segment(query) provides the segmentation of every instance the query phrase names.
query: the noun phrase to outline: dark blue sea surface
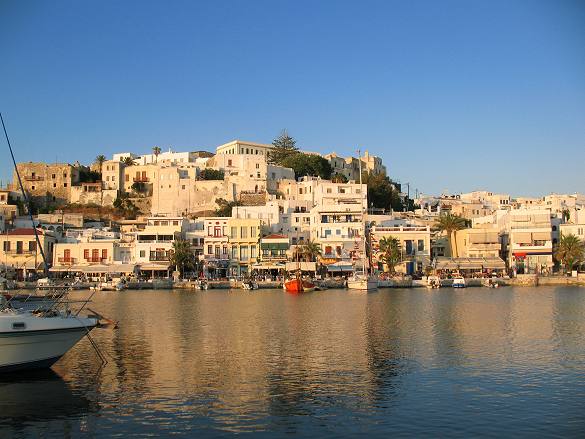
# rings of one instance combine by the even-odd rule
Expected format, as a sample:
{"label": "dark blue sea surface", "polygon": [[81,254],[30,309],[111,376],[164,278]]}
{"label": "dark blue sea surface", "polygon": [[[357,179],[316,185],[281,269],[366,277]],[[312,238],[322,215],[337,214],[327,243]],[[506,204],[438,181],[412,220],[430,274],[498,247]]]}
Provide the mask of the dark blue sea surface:
{"label": "dark blue sea surface", "polygon": [[[110,362],[102,368],[87,339],[82,341],[49,371],[0,376],[0,437],[34,437],[225,436],[235,433],[253,433],[269,437],[289,436],[352,437],[364,433],[372,436],[461,437],[585,437],[585,288],[493,288],[385,290],[368,294],[332,290],[296,296],[278,290],[242,291],[212,290],[204,292],[169,291],[97,292],[90,307],[121,323],[118,329],[96,329],[91,333]],[[87,296],[88,292],[75,292],[74,296]]]}

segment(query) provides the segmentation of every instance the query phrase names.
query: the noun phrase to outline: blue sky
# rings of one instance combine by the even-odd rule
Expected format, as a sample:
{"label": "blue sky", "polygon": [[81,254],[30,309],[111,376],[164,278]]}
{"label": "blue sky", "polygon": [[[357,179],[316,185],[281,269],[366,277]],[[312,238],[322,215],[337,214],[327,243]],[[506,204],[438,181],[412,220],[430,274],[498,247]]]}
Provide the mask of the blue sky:
{"label": "blue sky", "polygon": [[[392,177],[426,193],[455,192],[483,189],[529,195],[553,192],[585,191],[585,2],[576,0],[456,1],[160,1],[0,1],[0,104],[18,160],[91,162],[96,155],[125,151],[148,152],[153,145],[180,150],[209,149],[236,138],[268,143],[285,127],[303,149],[352,154],[358,147],[383,157]],[[0,150],[0,177],[4,182],[12,173],[4,140]]]}

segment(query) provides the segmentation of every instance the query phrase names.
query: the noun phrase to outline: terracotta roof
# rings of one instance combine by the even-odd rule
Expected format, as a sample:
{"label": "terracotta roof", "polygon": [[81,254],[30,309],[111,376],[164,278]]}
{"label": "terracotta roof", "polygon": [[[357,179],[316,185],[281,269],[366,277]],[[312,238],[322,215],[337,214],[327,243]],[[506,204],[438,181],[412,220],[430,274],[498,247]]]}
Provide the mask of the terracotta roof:
{"label": "terracotta roof", "polygon": [[[11,230],[7,232],[6,231],[6,235],[13,235],[26,236],[33,235],[35,234],[33,229],[31,228],[16,228],[18,229]],[[36,230],[39,235],[43,235],[43,230],[39,229]]]}
{"label": "terracotta roof", "polygon": [[271,234],[271,235],[266,236],[261,239],[288,239],[288,236],[286,235],[275,234]]}

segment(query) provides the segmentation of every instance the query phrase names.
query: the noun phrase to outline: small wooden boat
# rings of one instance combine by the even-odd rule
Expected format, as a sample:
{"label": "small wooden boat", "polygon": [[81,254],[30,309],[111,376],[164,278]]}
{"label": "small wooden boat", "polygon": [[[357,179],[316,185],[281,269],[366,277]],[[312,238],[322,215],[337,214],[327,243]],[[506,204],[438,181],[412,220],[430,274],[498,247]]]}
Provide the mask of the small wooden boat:
{"label": "small wooden boat", "polygon": [[284,282],[284,288],[287,292],[295,294],[306,292],[311,292],[315,290],[315,284],[307,280],[303,280],[299,278],[294,278]]}

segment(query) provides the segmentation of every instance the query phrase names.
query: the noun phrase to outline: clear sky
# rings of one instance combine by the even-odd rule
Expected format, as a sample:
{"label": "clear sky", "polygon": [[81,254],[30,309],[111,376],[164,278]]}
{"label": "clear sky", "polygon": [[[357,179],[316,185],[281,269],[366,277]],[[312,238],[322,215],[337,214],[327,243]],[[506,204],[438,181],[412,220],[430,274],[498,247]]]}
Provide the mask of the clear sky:
{"label": "clear sky", "polygon": [[[455,192],[483,189],[528,195],[555,192],[585,192],[585,0],[338,1],[106,1],[0,1],[0,104],[18,160],[91,162],[96,155],[127,151],[146,154],[154,145],[181,150],[209,149],[235,138],[268,143],[285,127],[304,149],[350,155],[359,147],[383,157],[392,177],[426,193]],[[5,182],[12,174],[6,143],[0,142],[0,177]]]}

